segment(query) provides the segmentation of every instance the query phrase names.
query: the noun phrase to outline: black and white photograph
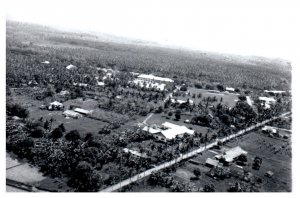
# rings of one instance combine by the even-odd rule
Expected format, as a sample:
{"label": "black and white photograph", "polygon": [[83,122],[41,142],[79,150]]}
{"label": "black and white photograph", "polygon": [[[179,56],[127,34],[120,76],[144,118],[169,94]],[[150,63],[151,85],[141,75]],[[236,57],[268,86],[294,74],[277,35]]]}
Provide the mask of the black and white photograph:
{"label": "black and white photograph", "polygon": [[2,78],[3,82],[2,152],[3,186],[6,195],[17,193],[77,193],[81,192],[98,193],[185,193],[200,196],[205,193],[257,193],[276,192],[292,194],[297,188],[294,183],[296,170],[300,167],[293,164],[297,144],[294,125],[298,121],[294,116],[297,101],[294,97],[296,84],[293,58],[296,53],[292,47],[297,31],[292,31],[296,26],[298,6],[291,1],[244,1],[230,0],[226,1],[190,0],[185,1],[91,0],[68,1],[64,0],[7,0],[5,4],[4,21]]}

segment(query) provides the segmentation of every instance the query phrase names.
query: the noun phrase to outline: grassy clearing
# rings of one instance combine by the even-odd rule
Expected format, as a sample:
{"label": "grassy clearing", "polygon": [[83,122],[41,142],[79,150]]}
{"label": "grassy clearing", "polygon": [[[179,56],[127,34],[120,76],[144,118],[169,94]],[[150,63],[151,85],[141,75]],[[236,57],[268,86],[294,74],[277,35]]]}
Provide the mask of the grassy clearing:
{"label": "grassy clearing", "polygon": [[[28,163],[24,163],[17,166],[16,166],[7,170],[6,171],[6,178],[9,179],[25,183],[32,184],[41,181],[45,178],[42,173],[39,172],[38,168],[30,166]],[[8,155],[6,155],[6,161],[15,161]]]}
{"label": "grassy clearing", "polygon": [[36,187],[38,187],[42,189],[45,189],[49,191],[67,192],[72,191],[67,185],[67,179],[65,178],[50,178],[48,177],[43,180],[36,183]]}
{"label": "grassy clearing", "polygon": [[[287,191],[291,191],[291,151],[290,142],[284,141],[282,139],[272,138],[255,131],[255,133],[246,134],[242,140],[230,143],[227,145],[232,146],[239,145],[248,152],[248,159],[251,159],[258,155],[260,157],[264,160],[259,171],[254,170],[251,172],[262,178],[266,181],[262,188],[262,191],[270,192],[271,191],[280,191],[278,192]],[[270,178],[265,177],[264,174],[268,171],[274,172],[274,177]],[[280,150],[277,152],[275,151]]]}
{"label": "grassy clearing", "polygon": [[16,159],[11,157],[10,154],[6,153],[6,169],[14,167],[21,164],[21,162],[20,162]]}
{"label": "grassy clearing", "polygon": [[[238,95],[233,93],[220,92],[207,90],[203,89],[189,88],[188,90],[190,93],[190,95],[181,96],[175,97],[180,100],[185,100],[189,99],[198,104],[198,103],[203,101],[203,98],[212,97],[210,98],[216,97],[217,101],[212,104],[213,105],[220,103],[220,101],[223,105],[227,105],[229,107],[234,107],[238,99]],[[203,96],[200,98],[198,98],[197,95],[200,94]],[[192,97],[193,95],[194,93],[196,97],[194,98]],[[223,98],[222,101],[222,103],[221,100],[221,98]]]}

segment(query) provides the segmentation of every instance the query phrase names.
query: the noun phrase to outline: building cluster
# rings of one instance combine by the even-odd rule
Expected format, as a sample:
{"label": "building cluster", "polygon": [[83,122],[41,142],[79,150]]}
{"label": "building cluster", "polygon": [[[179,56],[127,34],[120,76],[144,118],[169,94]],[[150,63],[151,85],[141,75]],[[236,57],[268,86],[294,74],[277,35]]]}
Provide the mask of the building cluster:
{"label": "building cluster", "polygon": [[265,109],[267,109],[271,108],[271,105],[273,105],[277,102],[276,101],[273,97],[269,97],[261,96],[263,97],[259,97],[260,102],[261,100],[261,105],[263,105]]}
{"label": "building cluster", "polygon": [[211,158],[207,158],[205,165],[212,168],[217,167],[222,167],[223,165],[227,166],[230,165],[238,159],[241,155],[245,155],[246,156],[248,152],[244,150],[239,146],[236,146],[220,154],[215,155],[213,159]]}
{"label": "building cluster", "polygon": [[165,122],[159,127],[154,125],[152,126],[145,126],[142,131],[146,131],[152,134],[156,139],[161,141],[166,142],[169,140],[176,138],[176,136],[181,137],[186,133],[190,135],[192,135],[194,134],[194,130],[189,129],[185,126],[177,125],[169,122]]}
{"label": "building cluster", "polygon": [[168,78],[166,78],[155,76],[151,74],[139,74],[136,79],[134,79],[133,83],[134,83],[140,87],[144,87],[149,89],[150,88],[154,88],[161,91],[165,90],[166,84],[169,83],[173,83],[174,81],[172,79]]}

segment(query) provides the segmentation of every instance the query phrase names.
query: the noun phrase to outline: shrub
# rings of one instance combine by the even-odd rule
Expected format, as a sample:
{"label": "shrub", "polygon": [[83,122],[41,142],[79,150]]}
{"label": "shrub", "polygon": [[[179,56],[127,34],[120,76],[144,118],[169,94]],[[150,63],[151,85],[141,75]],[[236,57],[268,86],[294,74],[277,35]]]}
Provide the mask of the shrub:
{"label": "shrub", "polygon": [[21,106],[18,104],[8,104],[7,103],[6,108],[7,115],[12,116],[17,116],[21,118],[27,118],[29,115],[29,111],[25,108]]}

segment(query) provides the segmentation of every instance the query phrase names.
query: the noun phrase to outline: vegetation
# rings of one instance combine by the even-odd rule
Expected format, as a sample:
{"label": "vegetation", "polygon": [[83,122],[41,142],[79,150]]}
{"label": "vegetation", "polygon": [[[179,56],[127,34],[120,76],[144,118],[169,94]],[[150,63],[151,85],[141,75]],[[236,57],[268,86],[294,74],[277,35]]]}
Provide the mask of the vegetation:
{"label": "vegetation", "polygon": [[[274,60],[238,59],[232,61],[220,55],[213,55],[159,48],[154,48],[101,42],[91,35],[82,35],[66,33],[38,26],[7,22],[7,71],[6,140],[7,150],[13,152],[20,158],[26,159],[32,164],[37,166],[46,176],[67,178],[68,184],[74,191],[92,192],[121,181],[160,163],[171,160],[192,149],[210,143],[220,137],[225,137],[260,121],[271,118],[291,109],[290,93],[274,96],[276,103],[267,108],[258,99],[258,95],[270,96],[270,94],[262,93],[262,89],[289,89],[291,75],[289,63],[278,63]],[[95,102],[92,113],[83,116],[87,119],[101,121],[95,133],[82,134],[79,128],[67,130],[67,122],[47,118],[31,119],[36,110],[29,105],[20,105],[14,101],[17,89],[24,90],[20,95],[25,95],[46,106],[50,100],[71,103],[77,99]],[[194,135],[185,134],[163,143],[156,141],[152,134],[129,122],[147,116],[150,112],[162,119],[168,119],[181,124],[189,124],[189,128],[197,128]],[[173,174],[177,167],[173,166],[152,174],[148,180],[149,185],[166,187],[172,192],[191,192],[193,187],[187,183],[176,180]],[[133,82],[134,76],[131,71],[154,74],[173,78],[175,82],[167,85],[163,91],[152,88],[139,87]],[[226,104],[226,95],[224,91],[226,86],[234,86],[239,95],[233,106]],[[195,175],[189,179],[199,181],[204,175],[198,167],[190,171]],[[253,170],[259,170],[263,159],[256,156],[252,163]],[[237,164],[245,166],[248,161],[247,156],[242,155],[237,160]],[[206,192],[215,192],[214,184],[205,184],[202,190]],[[123,150],[129,146],[133,147],[141,156]],[[289,125],[290,120],[272,123],[277,126]],[[235,183],[228,191],[240,191],[239,183]],[[253,97],[254,102],[252,106],[247,103],[246,95]],[[219,173],[219,169],[215,168],[210,171],[214,178]],[[68,64],[76,65],[77,69],[71,70],[65,69]],[[225,179],[229,174],[223,173],[217,177]],[[70,103],[69,109],[74,110],[78,106]],[[197,93],[190,93],[191,87],[196,87]],[[97,85],[98,81],[104,82],[105,86]],[[40,111],[47,112],[48,108],[40,108]],[[40,39],[42,34],[47,34],[46,38]],[[185,98],[180,103],[176,98]],[[49,64],[41,63],[47,59]],[[105,68],[112,70],[108,73]],[[212,95],[215,93],[223,96]],[[217,146],[222,146],[220,141]]]}

